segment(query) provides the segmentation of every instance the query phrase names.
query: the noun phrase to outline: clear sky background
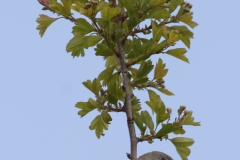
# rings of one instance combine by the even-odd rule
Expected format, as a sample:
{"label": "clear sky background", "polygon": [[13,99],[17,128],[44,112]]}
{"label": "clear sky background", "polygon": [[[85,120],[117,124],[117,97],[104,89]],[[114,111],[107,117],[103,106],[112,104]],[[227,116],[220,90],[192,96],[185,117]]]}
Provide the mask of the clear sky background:
{"label": "clear sky background", "polygon": [[[98,140],[94,132],[88,129],[91,121],[98,112],[94,112],[81,119],[77,114],[78,109],[73,106],[79,101],[84,101],[95,96],[82,85],[83,81],[95,78],[104,68],[104,62],[102,57],[96,57],[92,49],[88,50],[84,58],[73,58],[65,50],[66,43],[72,38],[71,29],[73,24],[63,19],[56,21],[46,32],[43,38],[38,35],[36,19],[39,14],[47,14],[54,17],[51,13],[42,11],[37,1],[2,1],[0,13],[1,22],[0,27],[0,44],[1,48],[0,59],[0,160],[105,160],[109,159],[120,160],[127,159],[126,154],[129,150],[129,139],[126,124],[126,118],[124,114],[112,114],[113,120],[105,136]],[[238,0],[228,1],[202,1],[190,0],[193,5],[194,19],[200,25],[193,30],[195,37],[192,41],[191,48],[187,54],[190,64],[184,62],[169,56],[161,56],[170,70],[165,79],[167,88],[176,94],[172,97],[161,95],[167,107],[173,108],[175,118],[179,105],[186,105],[188,110],[192,110],[196,121],[201,121],[202,127],[186,127],[187,132],[184,136],[194,138],[195,144],[190,147],[192,152],[188,160],[215,160],[238,159],[239,155],[240,134],[239,123],[240,108],[239,104],[240,76],[240,55],[239,51],[240,41],[240,33],[238,21],[240,4]],[[176,160],[181,160],[170,141],[155,141],[152,145],[145,142],[138,145],[138,155],[155,150],[164,152],[170,155]],[[148,95],[145,91],[137,94],[143,103],[142,108],[147,108],[144,102],[148,99]],[[152,61],[156,62],[159,56],[154,56]],[[170,138],[176,136],[170,134]]]}

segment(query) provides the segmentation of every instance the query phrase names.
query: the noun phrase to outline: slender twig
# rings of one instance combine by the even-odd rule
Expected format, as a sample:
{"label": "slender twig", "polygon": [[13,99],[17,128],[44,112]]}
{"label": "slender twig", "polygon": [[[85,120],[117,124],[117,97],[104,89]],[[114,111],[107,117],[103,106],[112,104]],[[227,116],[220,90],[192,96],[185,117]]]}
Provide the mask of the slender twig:
{"label": "slender twig", "polygon": [[[131,147],[131,159],[137,159],[137,143],[138,141],[136,135],[135,128],[134,124],[132,111],[131,104],[131,93],[129,89],[130,86],[129,85],[128,74],[126,66],[125,57],[121,40],[120,39],[117,43],[118,51],[119,55],[119,59],[121,67],[121,71],[123,80],[123,88],[126,94],[125,100],[124,107],[126,113],[127,119],[127,123],[129,132]],[[120,25],[117,31],[117,33],[121,31],[121,25]],[[119,16],[119,20],[120,19],[123,17]],[[120,23],[122,22],[120,21],[119,21]]]}

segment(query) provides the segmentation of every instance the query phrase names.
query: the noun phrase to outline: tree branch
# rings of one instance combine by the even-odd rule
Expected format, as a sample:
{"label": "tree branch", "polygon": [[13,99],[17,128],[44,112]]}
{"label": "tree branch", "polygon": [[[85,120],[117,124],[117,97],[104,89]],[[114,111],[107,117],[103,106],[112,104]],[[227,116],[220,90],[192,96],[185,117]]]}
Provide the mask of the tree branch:
{"label": "tree branch", "polygon": [[[131,159],[137,159],[137,144],[138,140],[136,136],[135,128],[133,118],[131,104],[131,94],[129,88],[130,87],[129,85],[128,74],[125,61],[125,55],[123,49],[122,43],[120,39],[117,43],[119,56],[120,63],[121,67],[121,71],[123,80],[123,84],[124,90],[126,94],[125,100],[125,104],[124,105],[127,118],[127,123],[129,132],[131,147]],[[120,32],[121,28],[121,24],[119,28],[117,31],[117,33]],[[121,16],[117,17],[120,19],[121,19]],[[122,22],[120,21],[119,21],[120,23]]]}
{"label": "tree branch", "polygon": [[[153,53],[150,53],[150,56],[156,54],[164,53],[162,52],[168,48],[168,47],[173,46],[176,44],[174,43],[172,44],[166,44],[165,47]],[[136,64],[136,60],[135,60],[131,62],[128,62],[126,65],[127,69],[128,68],[133,65]]]}

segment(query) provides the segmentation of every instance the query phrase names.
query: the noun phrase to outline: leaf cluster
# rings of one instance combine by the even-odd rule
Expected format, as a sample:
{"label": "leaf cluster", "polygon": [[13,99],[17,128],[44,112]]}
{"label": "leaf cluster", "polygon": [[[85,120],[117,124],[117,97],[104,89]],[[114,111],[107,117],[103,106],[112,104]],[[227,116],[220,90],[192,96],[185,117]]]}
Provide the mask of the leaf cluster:
{"label": "leaf cluster", "polygon": [[[104,134],[104,130],[108,130],[108,126],[112,120],[110,112],[126,112],[125,99],[126,95],[121,74],[121,68],[119,59],[120,55],[117,43],[120,41],[123,46],[124,57],[127,69],[128,80],[130,87],[128,88],[132,94],[131,101],[131,107],[135,123],[142,135],[138,138],[139,142],[146,141],[152,143],[154,139],[169,139],[175,146],[182,159],[185,160],[190,153],[189,147],[195,142],[192,139],[179,137],[170,139],[168,134],[185,134],[184,125],[200,126],[200,122],[194,122],[191,111],[187,111],[185,106],[181,106],[178,110],[178,117],[172,122],[170,122],[172,108],[167,108],[161,98],[154,90],[158,91],[165,95],[172,96],[174,94],[166,88],[164,78],[168,72],[166,65],[160,57],[155,66],[149,58],[156,54],[167,54],[188,63],[189,61],[185,54],[188,51],[184,48],[173,48],[174,45],[180,41],[188,48],[190,48],[190,41],[193,37],[193,33],[189,28],[193,28],[197,26],[196,22],[192,21],[193,15],[191,11],[192,5],[181,0],[119,0],[117,5],[117,0],[111,0],[107,1],[101,0],[62,0],[59,2],[56,0],[46,0],[48,3],[40,3],[44,6],[43,10],[47,10],[58,15],[56,19],[43,14],[37,19],[39,34],[43,36],[48,27],[55,21],[61,18],[64,18],[74,23],[72,30],[73,36],[66,46],[66,51],[71,53],[73,57],[85,56],[84,50],[94,46],[95,56],[101,56],[106,60],[105,69],[93,80],[87,80],[82,84],[95,95],[94,99],[90,98],[87,102],[77,102],[75,106],[81,110],[77,113],[82,117],[96,109],[99,113],[92,121],[89,128],[95,131],[97,138]],[[149,101],[146,101],[147,106],[151,109],[151,113],[142,109],[140,101],[134,94],[134,90],[147,90],[149,97]],[[72,12],[77,12],[86,18],[75,18]],[[150,24],[142,28],[142,23],[147,20],[151,20]],[[142,34],[146,35],[148,34],[153,37],[149,39],[141,37]],[[150,80],[149,75],[153,71],[154,75]],[[155,120],[152,119],[155,115]]]}

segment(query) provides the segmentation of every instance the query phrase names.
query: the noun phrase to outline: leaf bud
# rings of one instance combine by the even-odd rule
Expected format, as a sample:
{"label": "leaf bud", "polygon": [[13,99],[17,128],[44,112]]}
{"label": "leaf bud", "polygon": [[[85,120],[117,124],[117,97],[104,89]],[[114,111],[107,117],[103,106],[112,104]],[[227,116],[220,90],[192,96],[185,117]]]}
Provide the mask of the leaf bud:
{"label": "leaf bud", "polygon": [[181,115],[182,113],[186,108],[185,106],[180,106],[180,108],[178,110],[178,115]]}
{"label": "leaf bud", "polygon": [[167,113],[172,113],[172,108],[167,108],[166,111],[167,109]]}
{"label": "leaf bud", "polygon": [[186,116],[189,112],[190,111],[186,110],[184,112],[184,116]]}
{"label": "leaf bud", "polygon": [[183,13],[189,13],[190,12],[190,8],[185,8],[184,10],[185,12]]}
{"label": "leaf bud", "polygon": [[149,138],[148,141],[149,144],[152,144],[153,142],[152,138]]}
{"label": "leaf bud", "polygon": [[191,9],[192,8],[192,4],[188,3],[187,4],[186,6]]}
{"label": "leaf bud", "polygon": [[49,1],[47,0],[38,0],[39,3],[44,6],[48,6],[49,5]]}
{"label": "leaf bud", "polygon": [[182,111],[186,109],[186,106],[180,106],[180,108]]}

